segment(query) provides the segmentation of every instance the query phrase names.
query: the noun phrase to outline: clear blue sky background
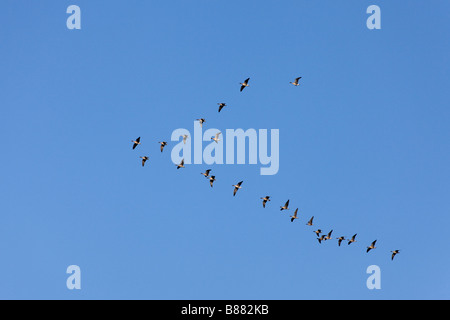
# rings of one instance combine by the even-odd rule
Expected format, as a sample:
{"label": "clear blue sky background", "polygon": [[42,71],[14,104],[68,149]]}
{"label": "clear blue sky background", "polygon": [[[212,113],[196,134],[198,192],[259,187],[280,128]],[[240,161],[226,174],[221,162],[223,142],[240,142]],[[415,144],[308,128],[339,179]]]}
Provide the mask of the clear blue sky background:
{"label": "clear blue sky background", "polygon": [[[252,1],[7,1],[1,3],[0,130],[2,141],[0,200],[0,299],[450,299],[450,267],[448,229],[450,220],[449,39],[450,1]],[[206,128],[231,129],[280,129],[280,170],[276,176],[259,176],[259,165],[192,165],[177,171],[170,158],[172,142],[161,155],[158,141],[169,141],[174,128],[193,130],[193,120],[206,117]],[[335,239],[319,245],[312,231],[318,228],[348,237],[358,232],[358,243],[338,247]],[[66,8],[73,3],[81,7],[82,30],[66,29]],[[382,11],[382,30],[367,30],[367,6],[377,3]],[[81,291],[66,289],[66,268],[73,264],[81,266]],[[367,290],[367,267],[374,264],[381,268],[381,290]],[[210,167],[218,178],[213,189],[200,173]],[[239,82],[250,76],[252,86],[239,93]],[[234,198],[231,184],[244,180],[243,187]],[[270,194],[273,200],[263,209],[259,197]],[[132,151],[130,140],[142,136],[142,145]],[[300,219],[291,224],[288,216],[298,207]],[[377,238],[377,249],[366,255],[365,248]],[[289,198],[292,210],[282,212],[278,209]],[[303,76],[299,88],[288,84],[297,76]],[[224,101],[229,105],[219,115],[216,103]],[[391,262],[390,250],[401,249],[401,253]],[[142,169],[140,155],[151,157]],[[304,225],[314,214],[315,227]]]}

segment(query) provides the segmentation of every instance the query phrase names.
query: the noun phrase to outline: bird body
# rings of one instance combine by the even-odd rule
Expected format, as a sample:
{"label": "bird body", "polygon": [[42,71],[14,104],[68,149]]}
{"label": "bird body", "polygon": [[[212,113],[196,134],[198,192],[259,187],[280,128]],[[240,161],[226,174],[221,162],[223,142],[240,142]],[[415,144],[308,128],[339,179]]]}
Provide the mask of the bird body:
{"label": "bird body", "polygon": [[324,240],[328,240],[332,239],[331,235],[333,231],[334,230],[331,230],[324,239]]}
{"label": "bird body", "polygon": [[234,189],[233,196],[235,196],[238,190],[242,188],[241,185],[243,182],[244,181],[241,181],[235,185],[232,186],[236,187]]}
{"label": "bird body", "polygon": [[390,252],[392,252],[391,260],[393,260],[396,255],[400,253],[398,252],[401,250],[395,250]]}
{"label": "bird body", "polygon": [[368,248],[367,246],[367,252],[366,250],[367,254],[370,250],[377,248],[375,246],[375,244],[377,241],[376,239],[375,242],[374,240]]}
{"label": "bird body", "polygon": [[270,198],[270,196],[267,196],[259,198],[263,200],[263,207],[264,209],[267,202],[268,201],[272,201],[268,198]]}
{"label": "bird body", "polygon": [[219,107],[218,112],[220,112],[221,111],[223,107],[227,106],[226,103],[218,103]]}
{"label": "bird body", "polygon": [[313,222],[314,216],[312,217],[311,218],[307,223],[308,226],[312,226],[313,224]]}
{"label": "bird body", "polygon": [[135,140],[130,141],[133,142],[133,146],[132,149],[134,150],[137,146],[138,145],[142,144],[140,142],[140,137],[139,137]]}
{"label": "bird body", "polygon": [[140,157],[142,160],[142,167],[144,167],[145,163],[149,158],[146,156],[142,156]]}
{"label": "bird body", "polygon": [[209,172],[210,174],[211,169],[208,169],[204,172],[206,173],[200,173],[203,175],[207,178],[209,177]]}
{"label": "bird body", "polygon": [[213,187],[213,182],[216,180],[214,175],[211,175],[213,176],[209,177],[210,182],[210,186]]}
{"label": "bird body", "polygon": [[202,127],[202,125],[206,120],[203,118],[199,118],[201,119],[197,119],[195,120],[199,121],[200,126]]}
{"label": "bird body", "polygon": [[297,215],[298,209],[298,207],[295,211],[293,216],[291,216],[291,222],[292,222],[296,219],[298,219]]}
{"label": "bird body", "polygon": [[357,234],[354,234],[351,239],[348,240],[348,245],[349,245],[354,242],[356,242],[355,237],[356,239]]}
{"label": "bird body", "polygon": [[180,163],[181,164],[176,165],[178,170],[180,168],[185,168],[184,165],[184,158],[183,158]]}
{"label": "bird body", "polygon": [[319,242],[320,243],[325,240],[326,240],[325,237],[324,233],[321,237],[317,238],[317,239]]}
{"label": "bird body", "polygon": [[159,142],[161,146],[160,147],[161,152],[163,152],[164,147],[167,145],[167,142],[163,141],[164,142]]}
{"label": "bird body", "polygon": [[280,211],[286,210],[290,209],[288,208],[289,204],[289,201],[291,200],[287,200],[287,201],[284,206],[282,206],[280,207]]}
{"label": "bird body", "polygon": [[215,141],[217,144],[219,140],[220,142],[219,135],[222,133],[220,132],[219,132],[215,135],[216,136],[210,139],[214,141]]}
{"label": "bird body", "polygon": [[299,80],[303,77],[299,77],[297,78],[296,78],[294,82],[289,82],[295,86],[299,86]]}
{"label": "bird body", "polygon": [[243,83],[240,83],[241,85],[240,91],[242,92],[244,88],[249,86],[248,83],[250,79],[251,78],[247,78]]}

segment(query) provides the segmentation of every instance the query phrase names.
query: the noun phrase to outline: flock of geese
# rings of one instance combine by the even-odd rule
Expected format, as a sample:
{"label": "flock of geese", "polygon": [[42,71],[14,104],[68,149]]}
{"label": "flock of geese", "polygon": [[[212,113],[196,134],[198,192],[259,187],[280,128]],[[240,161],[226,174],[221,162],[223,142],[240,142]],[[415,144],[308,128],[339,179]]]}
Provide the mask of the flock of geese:
{"label": "flock of geese", "polygon": [[[319,244],[325,241],[333,239],[332,236],[333,229],[326,234],[322,233],[322,229],[318,229],[312,232],[316,234]],[[354,234],[350,239],[346,239],[343,235],[337,238],[338,242],[338,246],[341,246],[342,241],[347,241],[348,246],[356,241],[357,234]],[[210,175],[211,169],[207,169],[202,175],[208,179],[212,188],[215,180],[215,175]],[[242,188],[243,180],[234,185],[233,196],[236,196],[237,192]],[[240,93],[247,87],[249,87],[249,82],[250,78],[247,78],[244,82],[240,83]],[[260,197],[263,201],[262,202],[263,208],[266,208],[267,202],[271,201],[270,196]],[[377,240],[375,240],[367,247],[366,252],[367,253],[376,248],[376,244]],[[134,150],[137,146],[141,144],[140,137],[132,141],[133,144],[132,149]],[[299,218],[298,215],[298,207],[290,218],[291,223],[292,222]],[[282,206],[280,206],[280,211],[289,210],[289,200]],[[168,144],[165,140],[161,142],[157,142],[160,144],[160,151],[163,152],[164,147]],[[303,77],[297,77],[291,84],[295,86],[300,86],[299,80]],[[147,156],[141,156],[142,162],[142,167],[144,167],[146,162],[150,158]],[[220,141],[219,136],[222,133],[218,132],[211,140],[216,142]],[[180,163],[176,165],[176,169],[185,168],[183,158]],[[399,254],[400,250],[393,250],[391,256],[392,261],[396,255]],[[227,104],[222,102],[223,103],[218,103],[219,107],[218,112],[220,112]],[[306,224],[308,226],[313,226],[314,215]],[[197,119],[201,127],[206,120],[204,118]],[[183,142],[185,143],[189,135],[183,135]]]}

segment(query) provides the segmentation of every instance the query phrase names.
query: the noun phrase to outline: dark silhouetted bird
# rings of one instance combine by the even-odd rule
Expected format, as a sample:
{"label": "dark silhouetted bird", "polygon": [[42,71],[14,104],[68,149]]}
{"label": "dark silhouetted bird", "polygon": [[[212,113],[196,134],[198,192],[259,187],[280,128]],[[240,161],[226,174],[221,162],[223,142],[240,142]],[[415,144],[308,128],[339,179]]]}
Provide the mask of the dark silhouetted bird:
{"label": "dark silhouetted bird", "polygon": [[185,168],[184,165],[184,159],[182,159],[180,164],[176,165],[178,170],[180,168]]}
{"label": "dark silhouetted bird", "polygon": [[280,207],[280,211],[286,210],[290,209],[288,208],[289,204],[289,201],[291,200],[287,200],[287,201],[284,206],[282,206]]}
{"label": "dark silhouetted bird", "polygon": [[375,244],[377,241],[376,239],[375,242],[374,240],[368,248],[367,246],[367,252],[366,250],[367,254],[370,250],[377,248],[375,246]]}
{"label": "dark silhouetted bird", "polygon": [[146,156],[140,157],[142,160],[142,167],[144,167],[145,163],[149,158]]}
{"label": "dark silhouetted bird", "polygon": [[213,187],[213,182],[216,180],[214,175],[211,175],[213,176],[209,177],[210,182],[210,186]]}
{"label": "dark silhouetted bird", "polygon": [[398,252],[401,250],[395,250],[390,252],[392,252],[391,260],[393,260],[396,255],[400,253]]}
{"label": "dark silhouetted bird", "polygon": [[159,142],[161,146],[160,147],[161,152],[163,152],[164,147],[167,145],[167,142],[163,141],[164,142]]}
{"label": "dark silhouetted bird", "polygon": [[136,147],[136,146],[141,144],[140,142],[140,138],[139,136],[136,140],[132,140],[133,144],[132,150],[133,148],[133,151]]}
{"label": "dark silhouetted bird", "polygon": [[206,173],[200,173],[203,175],[207,178],[208,178],[209,174],[211,170],[212,169],[209,169],[204,172]]}
{"label": "dark silhouetted bird", "polygon": [[226,103],[218,103],[219,107],[218,112],[220,112],[221,111],[223,107],[227,106]]}
{"label": "dark silhouetted bird", "polygon": [[197,119],[195,120],[199,121],[200,126],[202,127],[202,125],[206,120],[203,118],[199,118],[201,119]]}
{"label": "dark silhouetted bird", "polygon": [[270,198],[270,196],[267,196],[259,198],[263,200],[262,205],[263,203],[263,207],[264,209],[267,202],[268,201],[272,201],[268,198]]}
{"label": "dark silhouetted bird", "polygon": [[295,211],[293,216],[291,216],[291,222],[292,222],[296,219],[298,219],[297,215],[298,209],[298,207]]}
{"label": "dark silhouetted bird", "polygon": [[240,91],[242,92],[244,88],[249,86],[248,83],[250,79],[251,78],[247,78],[243,83],[240,83],[241,85]]}
{"label": "dark silhouetted bird", "polygon": [[296,78],[294,82],[289,82],[295,86],[299,86],[299,80],[303,77],[299,77],[297,78]]}
{"label": "dark silhouetted bird", "polygon": [[356,242],[355,237],[356,239],[357,234],[354,234],[351,239],[348,240],[348,245],[349,245],[354,242]]}
{"label": "dark silhouetted bird", "polygon": [[244,181],[241,181],[235,185],[232,186],[236,187],[234,189],[233,196],[235,196],[238,190],[242,188],[241,185],[243,182]]}

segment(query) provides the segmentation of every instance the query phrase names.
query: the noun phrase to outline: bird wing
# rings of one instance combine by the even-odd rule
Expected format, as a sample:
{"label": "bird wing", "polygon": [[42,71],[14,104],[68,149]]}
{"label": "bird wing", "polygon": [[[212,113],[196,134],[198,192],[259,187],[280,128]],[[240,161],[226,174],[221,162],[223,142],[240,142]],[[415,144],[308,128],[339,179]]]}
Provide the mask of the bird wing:
{"label": "bird wing", "polygon": [[248,84],[248,82],[250,79],[251,78],[247,78],[244,82],[246,84]]}
{"label": "bird wing", "polygon": [[136,142],[140,142],[140,138],[139,136],[136,140]]}
{"label": "bird wing", "polygon": [[243,84],[240,89],[240,92],[242,92],[242,91],[245,87]]}
{"label": "bird wing", "polygon": [[238,189],[236,186],[233,193],[233,195],[234,197]]}
{"label": "bird wing", "polygon": [[241,185],[243,182],[244,181],[240,181],[237,185],[237,186],[241,186]]}

